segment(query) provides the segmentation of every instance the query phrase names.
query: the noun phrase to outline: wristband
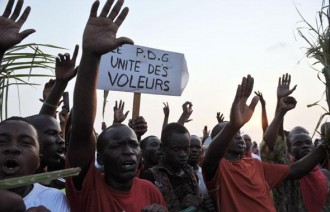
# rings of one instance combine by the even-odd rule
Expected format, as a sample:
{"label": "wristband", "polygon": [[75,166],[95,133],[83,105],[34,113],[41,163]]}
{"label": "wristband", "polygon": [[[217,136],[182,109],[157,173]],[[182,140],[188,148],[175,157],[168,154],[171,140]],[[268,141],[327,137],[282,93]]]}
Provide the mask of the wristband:
{"label": "wristband", "polygon": [[45,100],[43,103],[43,104],[50,107],[55,108],[56,108],[58,107],[54,105],[46,102]]}

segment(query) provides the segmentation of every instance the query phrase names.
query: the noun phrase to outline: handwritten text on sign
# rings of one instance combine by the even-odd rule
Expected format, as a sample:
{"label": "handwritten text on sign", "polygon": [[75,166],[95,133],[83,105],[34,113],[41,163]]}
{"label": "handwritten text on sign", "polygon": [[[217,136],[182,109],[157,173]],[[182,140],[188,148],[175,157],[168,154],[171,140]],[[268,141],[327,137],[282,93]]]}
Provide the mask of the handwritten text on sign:
{"label": "handwritten text on sign", "polygon": [[183,54],[134,45],[125,45],[107,54],[102,56],[98,81],[98,89],[144,93],[167,95],[180,96],[182,93],[188,81],[189,76],[185,59]]}

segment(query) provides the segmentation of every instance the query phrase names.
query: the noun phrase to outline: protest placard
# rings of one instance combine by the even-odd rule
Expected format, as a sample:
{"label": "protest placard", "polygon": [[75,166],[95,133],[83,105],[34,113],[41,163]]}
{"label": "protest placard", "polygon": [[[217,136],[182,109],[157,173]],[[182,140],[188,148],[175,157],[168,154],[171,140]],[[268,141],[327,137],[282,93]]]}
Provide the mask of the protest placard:
{"label": "protest placard", "polygon": [[183,54],[135,45],[124,45],[107,54],[103,55],[100,64],[100,68],[98,80],[98,89],[107,90],[122,91],[138,93],[144,93],[164,95],[180,96],[182,93],[189,79],[189,75],[184,55]]}

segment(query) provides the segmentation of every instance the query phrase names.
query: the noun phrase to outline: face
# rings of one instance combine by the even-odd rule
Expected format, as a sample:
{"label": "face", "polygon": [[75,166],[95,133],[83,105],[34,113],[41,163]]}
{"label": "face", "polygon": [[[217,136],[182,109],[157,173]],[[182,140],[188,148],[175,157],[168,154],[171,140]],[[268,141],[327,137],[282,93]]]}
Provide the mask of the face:
{"label": "face", "polygon": [[160,144],[161,142],[159,138],[157,137],[150,137],[147,142],[144,150],[143,151],[143,158],[154,165],[156,165],[157,164],[159,159],[161,158],[162,154],[161,150],[160,149]]}
{"label": "face", "polygon": [[227,150],[228,153],[235,155],[243,155],[245,152],[246,146],[245,142],[240,134],[241,133],[237,133],[231,141],[229,146]]}
{"label": "face", "polygon": [[189,164],[194,165],[192,164],[197,164],[199,160],[202,153],[202,143],[200,139],[196,136],[191,136],[190,139],[190,152],[188,162],[189,160]]}
{"label": "face", "polygon": [[167,145],[162,145],[162,146],[164,157],[165,162],[174,169],[179,169],[183,167],[187,162],[189,156],[189,152],[190,138],[188,133],[182,134],[177,133],[173,133],[170,137],[169,141],[168,141]]}
{"label": "face", "polygon": [[51,165],[57,166],[56,165],[60,164],[60,160],[64,158],[65,146],[64,140],[62,139],[61,134],[61,129],[59,124],[56,119],[50,116],[39,116],[37,122],[35,125],[39,133],[39,136],[41,144],[42,164],[42,165],[46,166]]}
{"label": "face", "polygon": [[103,146],[103,150],[100,154],[103,165],[108,182],[119,182],[124,183],[128,181],[133,179],[137,171],[138,166],[141,156],[141,152],[138,141],[136,135],[132,129],[124,125],[108,128],[105,135],[102,140],[97,142],[105,142]]}
{"label": "face", "polygon": [[290,137],[291,149],[291,154],[296,158],[294,159],[298,160],[310,153],[313,149],[313,143],[311,138],[308,134],[304,133],[296,133],[298,134],[294,134]]}
{"label": "face", "polygon": [[245,134],[242,136],[244,140],[246,145],[246,149],[250,149],[252,145],[252,141],[250,136],[246,134]]}
{"label": "face", "polygon": [[0,179],[10,178],[15,177],[23,176],[32,174],[36,171],[39,166],[40,159],[39,158],[39,150],[38,135],[36,130],[28,123],[24,121],[16,120],[11,120],[5,122],[0,125]]}

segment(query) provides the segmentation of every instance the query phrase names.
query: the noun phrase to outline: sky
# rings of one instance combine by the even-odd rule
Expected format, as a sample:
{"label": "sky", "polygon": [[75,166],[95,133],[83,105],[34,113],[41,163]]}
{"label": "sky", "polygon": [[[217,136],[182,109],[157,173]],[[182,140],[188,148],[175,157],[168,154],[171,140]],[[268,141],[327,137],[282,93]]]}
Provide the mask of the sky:
{"label": "sky", "polygon": [[[250,74],[255,78],[254,90],[262,92],[266,101],[266,105],[269,123],[273,119],[276,102],[276,91],[278,79],[283,74],[288,73],[292,76],[291,85],[298,85],[296,90],[292,95],[296,98],[298,103],[295,109],[285,116],[284,128],[289,130],[295,126],[300,125],[313,132],[319,118],[323,111],[321,107],[307,108],[307,105],[322,99],[321,104],[325,105],[323,93],[325,89],[323,83],[317,78],[317,72],[312,69],[311,65],[314,61],[305,57],[305,51],[306,43],[297,35],[297,28],[303,26],[296,7],[307,21],[315,25],[316,14],[321,8],[322,0],[238,0],[234,1],[224,0],[209,0],[205,1],[191,0],[126,0],[124,5],[130,8],[130,12],[118,32],[118,36],[125,36],[130,38],[138,45],[181,53],[185,55],[190,78],[188,83],[181,97],[141,94],[141,108],[140,113],[148,123],[148,131],[146,135],[160,135],[163,119],[163,102],[168,102],[170,109],[169,122],[177,121],[182,111],[181,105],[186,101],[191,101],[193,105],[192,121],[185,124],[191,134],[202,136],[202,129],[206,124],[210,130],[217,124],[216,113],[221,112],[228,121],[230,109],[235,93],[237,85],[241,82],[242,77]],[[28,37],[23,43],[46,43],[68,48],[63,51],[46,49],[48,53],[55,54],[67,52],[72,54],[75,44],[81,45],[82,34],[93,0],[25,0],[24,6],[32,6],[31,14],[22,29],[34,28],[36,32]],[[20,88],[20,107],[18,102],[17,91],[13,88],[10,93],[9,116],[16,115],[26,116],[38,113],[42,103],[38,100],[42,95],[43,85],[49,80],[45,78],[32,81],[42,84],[38,86]],[[110,91],[105,116],[105,121],[109,126],[113,119],[113,107],[116,100],[125,100],[125,110],[130,110],[132,115],[133,93]],[[261,107],[259,103],[251,120],[240,131],[250,134],[253,140],[260,142],[262,138],[261,119]],[[101,131],[103,93],[98,91],[98,108],[95,126],[97,132]],[[70,92],[71,106],[74,84],[73,79],[66,89]],[[1,0],[0,5],[0,12],[4,10],[7,0]],[[105,1],[101,0],[100,11]]]}

